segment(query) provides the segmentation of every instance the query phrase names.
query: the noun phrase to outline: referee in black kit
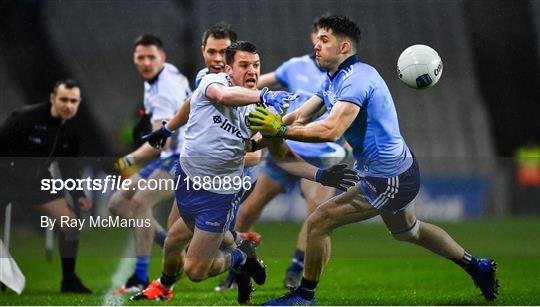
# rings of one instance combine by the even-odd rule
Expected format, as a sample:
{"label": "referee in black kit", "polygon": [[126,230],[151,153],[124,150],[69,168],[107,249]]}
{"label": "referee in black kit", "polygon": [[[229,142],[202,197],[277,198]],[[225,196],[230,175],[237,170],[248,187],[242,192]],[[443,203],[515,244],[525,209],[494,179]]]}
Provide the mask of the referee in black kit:
{"label": "referee in black kit", "polygon": [[[36,209],[42,214],[57,221],[55,225],[60,225],[61,217],[73,219],[77,218],[76,214],[63,197],[62,192],[56,194],[41,190],[41,180],[52,178],[49,169],[52,162],[58,161],[58,165],[63,177],[76,179],[80,177],[80,170],[74,158],[78,155],[79,139],[77,131],[75,116],[81,103],[81,90],[77,81],[69,79],[57,81],[50,96],[50,101],[24,107],[12,113],[0,127],[0,198],[3,203],[12,202],[26,209]],[[92,293],[89,289],[85,287],[75,273],[75,260],[78,248],[78,229],[70,227],[61,227],[59,234],[59,248],[61,259],[63,278],[61,284],[61,292],[84,293]],[[82,191],[75,190],[70,192],[76,206],[80,206],[81,210],[86,211],[91,210],[92,204]]]}

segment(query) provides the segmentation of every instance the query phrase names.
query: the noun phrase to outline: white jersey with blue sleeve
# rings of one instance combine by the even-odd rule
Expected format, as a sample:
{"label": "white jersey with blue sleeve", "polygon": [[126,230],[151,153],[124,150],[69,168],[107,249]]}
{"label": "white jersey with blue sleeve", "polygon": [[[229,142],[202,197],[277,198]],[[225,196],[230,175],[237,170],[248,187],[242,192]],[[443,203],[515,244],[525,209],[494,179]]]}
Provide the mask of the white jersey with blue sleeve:
{"label": "white jersey with blue sleeve", "polygon": [[202,68],[197,74],[195,79],[195,83],[194,84],[196,89],[198,87],[203,77],[210,73],[209,72],[208,68]]}
{"label": "white jersey with blue sleeve", "polygon": [[[245,168],[244,171],[244,176],[250,177],[249,178],[251,183],[254,183],[258,178],[260,164],[256,164]],[[197,74],[195,80],[195,87],[196,89],[199,85],[201,81],[209,72],[208,68],[202,68]]]}
{"label": "white jersey with blue sleeve", "polygon": [[356,118],[345,132],[344,137],[353,148],[353,152],[356,159],[356,169],[364,176],[380,177],[387,178],[399,175],[410,167],[413,161],[412,154],[400,133],[397,114],[392,97],[386,84],[377,71],[370,65],[360,62],[357,56],[353,55],[340,65],[337,72],[332,76],[328,74],[317,94],[324,102],[327,109],[330,110],[338,100],[358,105],[361,109]]}
{"label": "white jersey with blue sleeve", "polygon": [[[164,67],[154,80],[144,82],[144,102],[145,112],[151,115],[151,121],[162,120],[169,120],[174,117],[185,101],[191,94],[191,90],[189,86],[189,82],[187,78],[179,72],[175,66],[166,62]],[[184,136],[184,128],[179,128],[171,137],[171,144],[169,148],[161,152],[161,157],[166,158],[175,154],[179,154],[182,146]]]}
{"label": "white jersey with blue sleeve", "polygon": [[[209,85],[216,83],[226,86],[232,86],[227,73],[219,73],[205,75],[191,97],[190,114],[185,133],[185,138],[180,159],[181,167],[189,178],[197,177],[202,178],[206,176],[213,180],[236,180],[233,178],[241,178],[244,166],[245,144],[252,136],[254,132],[250,130],[246,123],[246,119],[250,112],[255,109],[255,105],[232,107],[220,104],[209,99],[206,95],[206,91]],[[221,194],[232,194],[240,191],[233,188],[226,188],[222,185],[221,189],[214,189],[219,185],[212,185],[208,191]]]}

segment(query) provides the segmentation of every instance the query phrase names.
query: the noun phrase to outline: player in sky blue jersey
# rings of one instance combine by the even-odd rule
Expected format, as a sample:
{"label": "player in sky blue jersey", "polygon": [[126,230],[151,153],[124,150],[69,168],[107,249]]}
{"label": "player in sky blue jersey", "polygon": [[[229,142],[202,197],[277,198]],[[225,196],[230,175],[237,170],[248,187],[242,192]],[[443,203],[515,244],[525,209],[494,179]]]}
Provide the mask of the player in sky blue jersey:
{"label": "player in sky blue jersey", "polygon": [[[318,205],[335,195],[335,189],[323,186],[314,182],[293,176],[277,166],[270,156],[266,156],[266,163],[261,170],[258,181],[253,193],[243,202],[239,212],[235,229],[240,232],[248,232],[253,227],[266,205],[275,197],[283,192],[288,192],[294,189],[296,185],[300,186],[301,194],[305,199],[308,213],[313,212]],[[300,97],[291,104],[286,112],[292,112],[298,109],[308,99],[315,95],[320,85],[326,76],[326,72],[319,67],[315,60],[315,54],[310,54],[299,57],[294,57],[284,62],[274,71],[261,76],[258,85],[262,87],[280,84]],[[320,167],[337,163],[346,156],[346,151],[339,142],[310,143],[288,140],[287,145],[305,160]],[[297,286],[303,271],[306,235],[306,227],[303,227],[298,236],[298,240],[292,261],[285,274],[284,283],[285,288],[293,289]],[[313,25],[310,37],[312,44],[315,44],[317,32],[316,25],[318,17]],[[325,119],[328,113],[324,113],[318,120]]]}
{"label": "player in sky blue jersey", "polygon": [[[305,259],[305,270],[299,287],[289,294],[270,301],[265,305],[315,305],[315,291],[322,272],[330,257],[329,236],[335,228],[379,215],[394,238],[416,244],[455,262],[469,274],[487,300],[494,300],[498,293],[498,282],[495,276],[496,264],[492,259],[478,259],[469,254],[442,229],[432,224],[420,221],[416,218],[414,201],[420,186],[419,168],[415,158],[400,134],[396,110],[388,88],[382,78],[374,68],[359,61],[356,51],[360,38],[360,28],[346,16],[328,16],[320,19],[315,51],[318,65],[328,70],[328,75],[319,91],[298,110],[281,119],[267,111],[259,110],[250,114],[251,128],[261,131],[264,135],[313,142],[335,140],[343,135],[353,148],[356,161],[356,168],[362,177],[356,186],[324,203],[307,220],[308,238]],[[312,123],[310,118],[327,110],[331,110],[328,119]]]}

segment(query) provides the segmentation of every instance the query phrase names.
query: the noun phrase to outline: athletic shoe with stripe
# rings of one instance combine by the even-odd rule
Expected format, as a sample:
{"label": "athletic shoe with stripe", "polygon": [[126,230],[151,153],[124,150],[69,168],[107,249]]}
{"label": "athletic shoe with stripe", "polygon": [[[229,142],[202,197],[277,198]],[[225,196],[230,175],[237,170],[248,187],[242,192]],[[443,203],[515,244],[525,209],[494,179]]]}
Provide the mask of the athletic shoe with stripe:
{"label": "athletic shoe with stripe", "polygon": [[316,305],[316,301],[315,296],[310,300],[304,299],[296,290],[270,301],[268,301],[262,304],[264,306],[312,306]]}
{"label": "athletic shoe with stripe", "polygon": [[173,296],[172,290],[168,290],[163,287],[158,278],[149,284],[147,288],[135,295],[130,298],[131,301],[147,300],[164,301],[170,301]]}
{"label": "athletic shoe with stripe", "polygon": [[471,276],[475,284],[481,291],[486,300],[490,301],[494,300],[497,296],[499,291],[499,283],[496,277],[497,264],[494,260],[490,259],[478,259],[475,265],[475,269],[471,271]]}
{"label": "athletic shoe with stripe", "polygon": [[242,243],[238,248],[245,253],[247,257],[244,265],[242,265],[242,271],[246,271],[257,284],[260,285],[264,284],[266,279],[266,268],[262,261],[257,258],[254,245],[252,241],[248,240],[242,242]]}

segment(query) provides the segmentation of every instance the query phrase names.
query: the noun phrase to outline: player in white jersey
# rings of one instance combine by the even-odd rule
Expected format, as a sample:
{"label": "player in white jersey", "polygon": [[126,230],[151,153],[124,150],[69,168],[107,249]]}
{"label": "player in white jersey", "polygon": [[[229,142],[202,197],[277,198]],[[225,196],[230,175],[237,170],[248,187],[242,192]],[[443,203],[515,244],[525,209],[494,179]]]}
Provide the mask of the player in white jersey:
{"label": "player in white jersey", "polygon": [[[225,68],[225,49],[237,40],[237,35],[227,23],[220,22],[211,26],[203,33],[201,43],[201,51],[206,67],[202,69],[197,73],[195,81],[195,88],[197,88],[203,77],[209,74],[224,72]],[[246,160],[244,174],[250,178],[252,187],[257,179],[258,169],[262,154],[260,151],[246,153]],[[247,232],[245,233],[234,233],[235,237],[253,240],[256,247],[259,243],[260,235],[254,232]],[[168,221],[168,228],[179,218],[178,207],[174,205],[171,210]],[[188,116],[179,118],[178,127],[180,127],[187,123]],[[190,97],[183,106],[187,110],[181,110],[189,115],[190,101]],[[253,189],[244,194],[243,198],[247,197]]]}
{"label": "player in white jersey", "polygon": [[[283,192],[288,192],[298,185],[306,202],[308,213],[312,213],[318,205],[335,195],[335,189],[323,186],[315,182],[293,176],[277,166],[269,155],[266,159],[266,164],[262,167],[258,182],[250,196],[243,201],[239,212],[235,230],[241,232],[247,232],[253,227],[265,207],[274,197]],[[308,99],[316,93],[327,73],[316,65],[314,54],[292,58],[280,65],[275,71],[262,75],[258,83],[259,87],[278,85],[284,86],[290,91],[299,95],[298,99],[290,105],[287,112],[292,112],[297,109]],[[287,141],[288,146],[305,160],[319,167],[337,163],[346,156],[346,151],[339,142],[311,143]],[[306,227],[302,227],[298,237],[293,259],[285,274],[284,283],[285,288],[294,289],[298,285],[303,269],[307,233]],[[310,37],[314,46],[316,41],[318,17],[313,25]],[[319,119],[325,118],[329,113],[325,113]]]}
{"label": "player in white jersey", "polygon": [[[116,293],[135,292],[145,288],[148,284],[148,268],[150,260],[151,249],[154,238],[163,245],[166,233],[153,217],[152,209],[156,204],[174,198],[173,190],[163,190],[139,189],[139,180],[167,179],[171,178],[170,172],[179,156],[183,140],[183,129],[176,132],[161,152],[145,143],[133,152],[119,159],[117,165],[120,170],[132,165],[146,162],[151,159],[155,159],[137,173],[130,177],[132,184],[127,190],[116,191],[109,202],[110,211],[122,218],[147,219],[153,220],[152,227],[138,227],[134,228],[136,254],[137,258],[133,274],[121,288],[117,289]],[[144,100],[145,112],[150,115],[152,126],[156,128],[161,126],[163,120],[169,120],[175,115],[191,92],[187,78],[179,72],[177,68],[171,64],[165,62],[166,57],[161,40],[156,36],[149,34],[144,34],[137,38],[134,43],[133,61],[144,80]]]}
{"label": "player in white jersey", "polygon": [[[258,284],[264,284],[266,277],[265,267],[256,259],[255,251],[251,241],[243,241],[239,247],[222,249],[224,241],[233,241],[230,233],[243,189],[248,188],[242,174],[246,143],[254,133],[247,127],[246,119],[249,111],[254,109],[253,104],[259,102],[279,110],[289,101],[297,97],[284,92],[260,91],[256,90],[260,67],[260,60],[255,46],[248,42],[235,42],[227,50],[227,60],[226,73],[210,74],[204,77],[192,97],[191,106],[182,155],[177,166],[175,179],[178,183],[176,191],[176,197],[181,218],[173,224],[165,241],[163,261],[163,269],[161,277],[153,282],[143,291],[132,298],[134,300],[170,300],[172,296],[172,287],[183,270],[192,281],[201,281],[230,269],[236,272],[235,278],[238,284],[238,303],[244,303],[249,300],[252,289],[250,278]],[[290,171],[296,174],[314,180],[318,174],[324,184],[337,185],[350,184],[349,179],[355,179],[355,175],[341,169],[320,170],[306,163]],[[176,127],[169,124],[151,133],[147,138],[150,144],[159,147]],[[186,257],[181,253],[189,243]]]}
{"label": "player in white jersey", "polygon": [[[319,19],[317,41],[315,47],[317,63],[328,70],[328,74],[315,96],[311,98],[298,110],[281,119],[264,110],[250,114],[251,127],[268,135],[310,142],[334,140],[344,136],[351,146],[356,160],[355,167],[362,177],[358,184],[339,196],[335,196],[317,208],[307,219],[308,240],[306,249],[305,268],[300,286],[288,294],[265,303],[265,305],[315,305],[315,291],[324,268],[330,257],[329,237],[333,230],[344,225],[361,221],[379,214],[390,233],[396,240],[409,242],[425,248],[456,263],[468,273],[487,300],[496,299],[499,284],[495,276],[496,263],[490,259],[478,259],[469,254],[447,233],[437,226],[417,219],[415,209],[415,199],[420,187],[420,175],[418,163],[400,133],[397,113],[388,87],[377,71],[369,65],[361,62],[356,53],[360,37],[360,28],[346,16],[330,16]],[[326,120],[313,122],[312,117],[330,109],[330,113]]]}

